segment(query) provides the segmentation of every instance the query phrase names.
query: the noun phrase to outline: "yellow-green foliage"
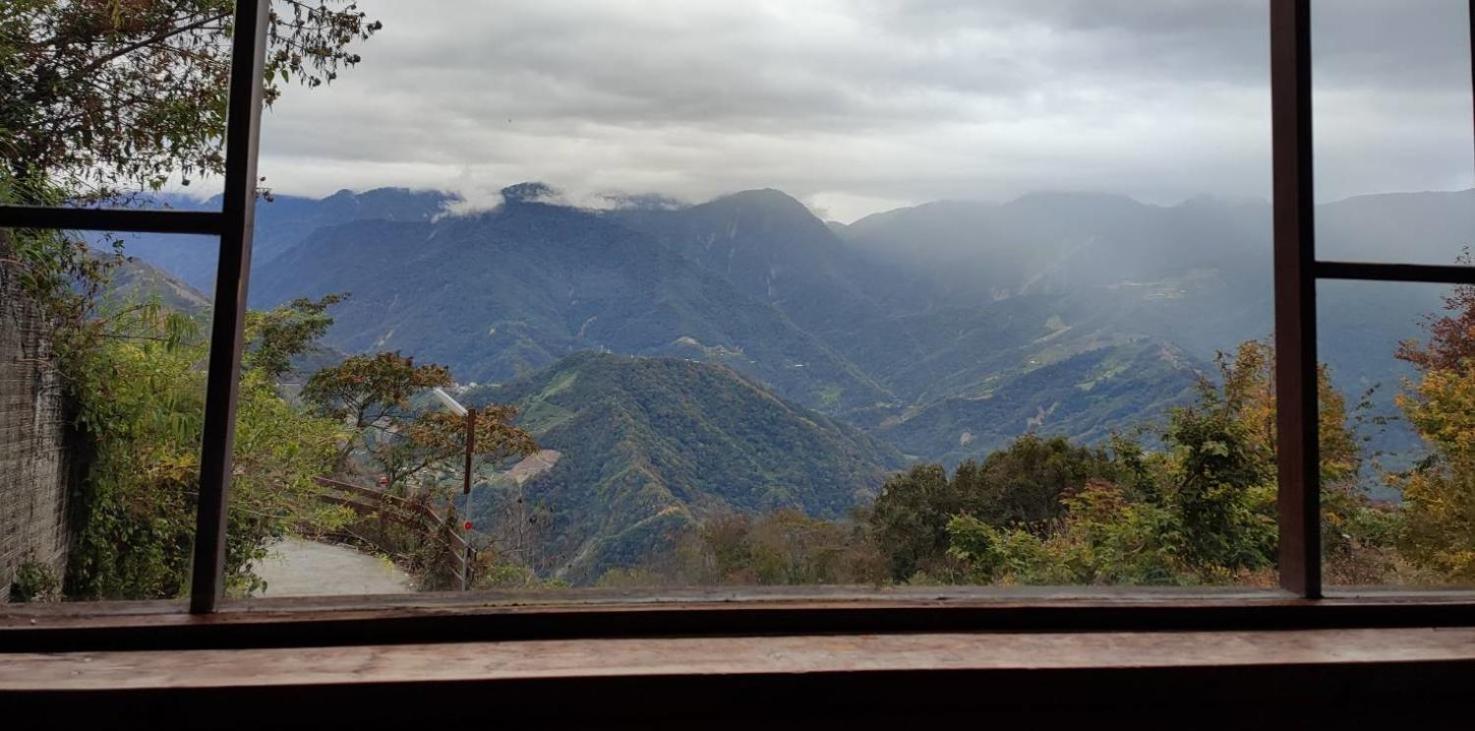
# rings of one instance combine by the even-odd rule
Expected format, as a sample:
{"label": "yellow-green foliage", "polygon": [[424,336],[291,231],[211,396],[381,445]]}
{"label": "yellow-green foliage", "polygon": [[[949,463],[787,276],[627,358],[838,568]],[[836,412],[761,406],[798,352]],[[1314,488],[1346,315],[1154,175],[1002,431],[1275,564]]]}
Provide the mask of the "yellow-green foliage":
{"label": "yellow-green foliage", "polygon": [[1065,500],[1068,515],[1054,531],[1045,537],[1017,528],[996,528],[969,516],[958,516],[948,525],[952,543],[949,553],[970,567],[969,581],[981,583],[1065,584],[1169,584],[1190,582],[1194,571],[1181,557],[1181,529],[1167,509],[1149,502],[1135,502],[1127,498],[1120,487],[1106,482],[1094,482]]}
{"label": "yellow-green foliage", "polygon": [[808,517],[798,510],[787,509],[756,517],[734,514],[717,515],[679,537],[673,550],[641,567],[611,569],[603,574],[598,583],[607,587],[666,585],[780,585],[871,584],[884,582],[885,570],[862,522],[829,521]]}
{"label": "yellow-green foliage", "polygon": [[[1265,342],[1249,342],[1221,360],[1220,385],[1204,384],[1198,404],[1175,411],[1163,436],[1164,451],[1149,455],[1128,440],[1119,437],[1112,449],[1113,468],[1096,467],[1094,478],[1060,494],[1060,517],[1044,525],[1001,521],[976,512],[960,512],[947,523],[948,557],[965,567],[964,579],[971,582],[1045,584],[1175,584],[1270,583],[1276,559],[1275,405],[1273,387],[1274,352]],[[1323,481],[1326,485],[1327,571],[1335,580],[1376,583],[1394,567],[1388,554],[1397,514],[1370,503],[1354,482],[1362,459],[1355,437],[1347,426],[1345,402],[1323,369],[1320,385]],[[1001,481],[1004,486],[1019,484],[1015,478]]]}
{"label": "yellow-green foliage", "polygon": [[[385,480],[391,493],[404,495],[412,479],[466,452],[466,418],[441,410],[416,412],[410,398],[428,389],[452,385],[450,370],[437,364],[416,365],[412,358],[385,351],[375,354],[350,356],[342,362],[313,374],[301,393],[317,414],[347,425],[347,438],[339,450],[338,465],[345,468],[353,457],[361,460]],[[518,412],[513,407],[491,404],[478,408],[474,444],[476,455],[494,464],[509,457],[530,455],[538,450],[535,440],[519,427],[511,426]]]}
{"label": "yellow-green foliage", "polygon": [[869,525],[884,553],[893,579],[905,580],[920,572],[936,580],[960,580],[968,571],[957,563],[958,556],[949,552],[948,522],[955,516],[966,515],[993,526],[1043,534],[1063,518],[1068,507],[1062,499],[1096,479],[1130,482],[1137,480],[1133,468],[1102,450],[1075,445],[1060,437],[1046,439],[1026,434],[1007,448],[989,455],[982,463],[964,462],[951,477],[938,465],[923,465],[887,480],[869,516]]}
{"label": "yellow-green foliage", "polygon": [[[207,346],[191,318],[150,305],[128,306],[102,321],[92,348],[76,353],[65,366],[79,410],[79,422],[93,450],[83,492],[74,504],[76,538],[67,575],[67,594],[80,598],[164,598],[178,596],[187,589],[197,499]],[[313,416],[284,400],[266,374],[252,368],[245,372],[241,386],[227,542],[227,570],[232,588],[247,591],[257,584],[249,563],[262,557],[268,542],[305,523],[331,522],[342,517],[315,501],[311,478],[330,469],[339,435],[335,422]]]}
{"label": "yellow-green foliage", "polygon": [[[223,171],[220,140],[223,134],[232,0],[169,0],[157,2],[73,2],[66,0],[5,0],[0,12],[0,202],[51,205],[82,200],[110,200],[122,191],[159,188],[174,175],[189,178]],[[47,307],[56,325],[52,338],[92,454],[77,456],[89,469],[84,489],[71,500],[75,536],[67,592],[79,597],[146,598],[175,596],[185,590],[196,496],[206,346],[185,320],[154,307],[128,307],[105,318],[92,317],[93,295],[104,280],[105,262],[78,239],[50,232],[6,234],[5,264],[15,267],[28,294]],[[242,388],[227,560],[233,586],[250,587],[249,561],[260,554],[264,541],[299,521],[320,519],[325,513],[300,501],[335,438],[333,422],[308,416],[279,398],[272,377],[285,351],[258,337],[255,352],[264,356],[266,372],[247,372]],[[310,88],[328,83],[360,59],[349,47],[372,36],[382,26],[345,0],[293,4],[272,13],[265,67],[268,104],[293,80]]]}
{"label": "yellow-green foliage", "polygon": [[1446,309],[1452,314],[1429,322],[1430,339],[1427,343],[1407,342],[1398,356],[1418,368],[1418,379],[1407,382],[1398,402],[1408,421],[1432,449],[1431,457],[1407,473],[1390,477],[1391,484],[1401,490],[1404,500],[1404,522],[1401,545],[1406,556],[1433,581],[1475,582],[1475,358],[1475,287],[1459,287],[1447,298]]}

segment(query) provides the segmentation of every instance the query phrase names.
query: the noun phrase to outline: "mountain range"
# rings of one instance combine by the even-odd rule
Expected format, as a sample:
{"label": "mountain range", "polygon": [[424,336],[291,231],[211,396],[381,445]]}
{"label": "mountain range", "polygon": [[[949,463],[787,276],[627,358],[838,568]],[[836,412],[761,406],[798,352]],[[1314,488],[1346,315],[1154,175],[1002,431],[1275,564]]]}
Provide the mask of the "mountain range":
{"label": "mountain range", "polygon": [[[449,365],[460,382],[485,384],[484,397],[522,403],[531,429],[564,457],[544,475],[543,495],[572,512],[554,513],[566,537],[546,554],[564,557],[547,569],[585,579],[638,553],[652,527],[721,509],[755,511],[788,504],[831,516],[875,487],[874,474],[909,459],[955,463],[984,455],[1029,430],[1092,442],[1153,421],[1194,397],[1198,379],[1215,376],[1215,354],[1272,332],[1269,204],[1202,198],[1160,207],[1109,194],[1040,193],[1003,203],[945,201],[880,213],[846,225],[818,220],[802,203],[776,190],[745,191],[693,206],[637,197],[610,211],[550,204],[547,186],[530,182],[508,188],[496,209],[461,215],[447,214],[453,195],[390,188],[313,200],[281,196],[259,207],[251,305],[266,308],[297,297],[349,291],[327,343],[344,352],[395,350]],[[1321,357],[1352,398],[1380,384],[1370,408],[1386,415],[1403,370],[1392,356],[1399,340],[1417,336],[1420,316],[1438,309],[1442,286],[1321,282],[1319,286]],[[1317,207],[1319,250],[1325,259],[1453,262],[1475,228],[1475,191],[1364,196]],[[129,238],[126,250],[207,292],[213,269],[210,241],[181,246],[177,237]],[[742,425],[791,418],[829,434],[779,449]],[[1413,437],[1396,425],[1370,437],[1375,447],[1412,457]],[[714,403],[747,410],[750,401],[784,408],[727,423]],[[826,465],[789,474],[764,460]],[[684,414],[686,419],[648,419],[655,413]],[[578,414],[565,423],[539,414]]]}

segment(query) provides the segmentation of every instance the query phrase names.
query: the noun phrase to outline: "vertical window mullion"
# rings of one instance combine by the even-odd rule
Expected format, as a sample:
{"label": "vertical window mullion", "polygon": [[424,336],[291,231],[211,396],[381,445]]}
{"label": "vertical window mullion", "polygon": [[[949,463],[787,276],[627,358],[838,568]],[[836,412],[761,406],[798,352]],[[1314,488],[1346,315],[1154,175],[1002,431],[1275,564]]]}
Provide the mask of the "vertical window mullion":
{"label": "vertical window mullion", "polygon": [[[1469,40],[1470,40],[1472,95],[1472,133],[1475,133],[1475,0],[1469,0],[1468,7]],[[1472,136],[1472,144],[1475,144],[1475,136]]]}
{"label": "vertical window mullion", "polygon": [[1318,428],[1313,166],[1312,141],[1310,0],[1270,0],[1270,36],[1273,157],[1274,257],[1279,543],[1279,577],[1283,588],[1308,598],[1321,597],[1319,434]]}
{"label": "vertical window mullion", "polygon": [[265,52],[270,0],[236,0],[227,120],[223,215],[210,342],[196,532],[194,544],[190,607],[193,613],[213,613],[224,594],[225,577],[227,507],[231,480],[233,447],[256,198],[257,161]]}

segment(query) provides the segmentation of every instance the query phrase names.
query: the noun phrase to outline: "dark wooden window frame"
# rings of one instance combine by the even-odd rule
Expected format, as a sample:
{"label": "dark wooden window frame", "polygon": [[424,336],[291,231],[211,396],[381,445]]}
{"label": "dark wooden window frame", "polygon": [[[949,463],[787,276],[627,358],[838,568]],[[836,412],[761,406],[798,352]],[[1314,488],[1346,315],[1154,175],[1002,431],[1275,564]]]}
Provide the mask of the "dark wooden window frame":
{"label": "dark wooden window frame", "polygon": [[[1281,591],[1196,593],[1138,591],[1067,594],[1064,590],[1008,593],[900,590],[847,595],[820,591],[766,593],[692,592],[654,599],[605,594],[581,601],[486,594],[236,602],[224,601],[224,535],[255,207],[263,65],[270,0],[237,0],[229,91],[224,202],[219,213],[0,206],[0,227],[212,235],[220,238],[201,463],[200,490],[189,613],[179,612],[172,603],[27,609],[0,623],[0,651],[101,647],[143,649],[422,642],[527,638],[903,631],[1257,629],[1460,625],[1475,619],[1475,596],[1459,593],[1381,594],[1323,599],[1316,387],[1316,281],[1326,279],[1475,284],[1475,267],[1319,261],[1315,253],[1312,138],[1310,0],[1269,0],[1273,153],[1274,267]],[[1475,41],[1475,0],[1471,0],[1471,38]]]}

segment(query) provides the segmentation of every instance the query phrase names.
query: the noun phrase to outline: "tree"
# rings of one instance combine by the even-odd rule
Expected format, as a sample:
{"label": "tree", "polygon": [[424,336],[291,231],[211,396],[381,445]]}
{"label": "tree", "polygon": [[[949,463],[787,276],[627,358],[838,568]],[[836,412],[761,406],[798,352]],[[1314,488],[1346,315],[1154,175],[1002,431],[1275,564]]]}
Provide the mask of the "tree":
{"label": "tree", "polygon": [[334,319],[326,313],[329,308],[345,300],[348,295],[330,294],[317,300],[298,298],[270,311],[252,311],[247,314],[245,336],[247,345],[243,358],[243,367],[257,369],[271,379],[280,379],[293,371],[293,358],[311,353],[316,348],[316,343],[332,325]]}
{"label": "tree", "polygon": [[[1217,359],[1220,375],[1220,387],[1205,381],[1201,390],[1201,404],[1214,404],[1240,425],[1251,442],[1246,446],[1260,456],[1256,458],[1273,465],[1277,446],[1275,371],[1275,350],[1268,341],[1254,340],[1242,343],[1231,356],[1222,352]],[[1318,367],[1318,401],[1322,481],[1327,483],[1353,479],[1361,466],[1361,450],[1356,436],[1348,426],[1348,410],[1345,397],[1335,388],[1328,365],[1321,363]]]}
{"label": "tree", "polygon": [[1064,517],[1050,534],[1043,536],[1018,528],[998,528],[970,516],[957,516],[949,523],[950,555],[968,567],[968,581],[979,583],[1078,585],[1105,584],[1149,585],[1191,583],[1195,574],[1181,557],[1182,529],[1170,510],[1158,502],[1134,499],[1123,487],[1109,482],[1095,480],[1063,499]]}
{"label": "tree", "polygon": [[[1407,420],[1431,448],[1431,454],[1409,472],[1390,476],[1390,483],[1403,492],[1405,521],[1401,543],[1407,558],[1437,581],[1475,579],[1475,287],[1465,285],[1454,288],[1445,299],[1444,316],[1430,316],[1424,325],[1429,338],[1423,342],[1413,340],[1403,343],[1397,356],[1415,367],[1418,378],[1406,381],[1397,401]],[[1468,251],[1460,263],[1471,263]]]}
{"label": "tree", "polygon": [[1118,469],[1113,457],[1105,451],[1072,444],[1063,437],[1043,438],[1033,434],[1027,434],[1018,438],[1006,449],[989,454],[980,467],[967,463],[959,467],[953,479],[964,497],[966,511],[994,526],[1015,526],[1039,532],[1047,531],[1050,523],[1061,517],[1064,511],[1062,497],[1081,488],[1093,479],[1117,480]]}
{"label": "tree", "polygon": [[1183,558],[1200,574],[1208,576],[1224,572],[1227,578],[1240,569],[1256,570],[1274,565],[1276,537],[1274,466],[1246,423],[1238,420],[1225,401],[1206,396],[1200,407],[1180,409],[1173,414],[1165,441],[1174,448],[1173,482],[1163,492],[1181,530]]}
{"label": "tree", "polygon": [[[393,491],[403,491],[412,478],[465,452],[465,419],[440,410],[416,411],[410,399],[426,389],[449,386],[452,382],[449,370],[437,364],[416,365],[411,357],[387,353],[351,356],[338,365],[318,371],[309,378],[301,396],[320,413],[345,424],[351,433],[339,450],[339,466],[344,469],[353,458],[367,460]],[[512,424],[517,412],[513,406],[490,405],[479,410],[476,426],[475,454],[496,459],[530,454],[538,450],[533,438]]]}
{"label": "tree", "polygon": [[950,480],[942,465],[919,465],[887,480],[875,502],[869,520],[872,532],[886,559],[891,577],[898,581],[906,581],[918,572],[951,575],[947,560],[948,535],[946,529],[949,520],[963,511],[964,503],[955,480]]}
{"label": "tree", "polygon": [[[8,0],[0,6],[0,124],[0,167],[18,181],[48,180],[63,186],[71,197],[108,198],[131,189],[157,189],[177,173],[187,185],[192,178],[221,172],[234,0]],[[343,69],[361,61],[351,46],[370,37],[382,27],[346,0],[277,0],[269,25],[270,44],[266,61],[266,103],[273,103],[293,80],[310,88],[333,81]]]}
{"label": "tree", "polygon": [[[1114,439],[1108,462],[1078,454],[1071,464],[1088,477],[1083,486],[1058,491],[1053,520],[1005,525],[984,518],[981,509],[953,516],[947,525],[948,555],[965,569],[967,581],[1027,583],[1129,583],[1138,584],[1267,583],[1276,558],[1274,351],[1267,343],[1253,341],[1220,358],[1220,381],[1204,381],[1196,404],[1173,411],[1162,437],[1163,450],[1153,455],[1123,436]],[[1325,509],[1328,575],[1335,580],[1375,581],[1390,569],[1387,553],[1391,512],[1371,504],[1355,480],[1362,460],[1358,443],[1347,424],[1345,402],[1323,366],[1319,385],[1323,440],[1322,478],[1327,487]]]}
{"label": "tree", "polygon": [[[5,0],[0,11],[0,203],[48,205],[114,199],[134,190],[156,190],[177,173],[187,185],[192,177],[221,172],[233,0]],[[89,456],[84,484],[71,499],[73,539],[66,589],[73,598],[152,598],[176,596],[186,587],[194,518],[207,345],[190,319],[148,303],[98,313],[98,297],[117,258],[99,257],[84,241],[55,232],[0,232],[4,266],[16,267],[28,295],[42,304],[53,320],[58,365],[88,444],[76,450]],[[341,428],[282,399],[275,379],[326,327],[326,301],[303,301],[282,310],[250,315],[237,426],[235,487],[228,515],[226,566],[231,589],[244,592],[256,585],[249,568],[272,538],[300,527],[334,519],[311,490],[311,479],[332,467]],[[289,82],[318,87],[360,60],[348,49],[380,28],[344,0],[278,0],[269,25],[267,103],[275,101]]]}
{"label": "tree", "polygon": [[[1409,339],[1400,344],[1396,357],[1411,364],[1421,373],[1436,372],[1467,372],[1475,361],[1475,286],[1461,285],[1451,289],[1444,298],[1443,307],[1444,315],[1431,313],[1425,316],[1423,326],[1428,335],[1428,340]],[[1475,265],[1475,259],[1468,248],[1455,261],[1464,266]]]}
{"label": "tree", "polygon": [[[1363,485],[1363,444],[1349,422],[1350,413],[1345,396],[1335,388],[1329,367],[1322,363],[1318,369],[1318,393],[1320,476],[1322,488],[1323,550],[1325,575],[1330,583],[1376,584],[1395,567],[1391,540],[1400,517],[1394,507],[1373,503]],[[1266,463],[1266,486],[1256,489],[1263,493],[1273,486],[1276,449],[1276,406],[1274,386],[1275,353],[1272,345],[1265,341],[1248,341],[1237,348],[1232,359],[1226,355],[1219,356],[1222,390],[1207,389],[1204,404],[1220,399],[1226,412],[1250,438],[1249,449]],[[1264,511],[1272,511],[1269,493],[1261,497]],[[1366,400],[1355,409],[1366,408]]]}
{"label": "tree", "polygon": [[757,517],[733,513],[717,514],[675,536],[672,550],[656,555],[636,568],[618,568],[607,571],[599,580],[601,586],[698,585],[805,585],[881,583],[887,575],[862,522],[828,521],[809,517],[795,509],[783,509]]}
{"label": "tree", "polygon": [[1270,566],[1274,559],[1274,487],[1264,453],[1256,449],[1248,427],[1232,418],[1217,391],[1209,389],[1198,406],[1176,410],[1162,440],[1167,451],[1151,456],[1124,438],[1116,438],[1112,454],[1059,450],[1060,455],[1074,454],[1073,468],[1060,474],[1089,474],[1081,483],[1055,492],[1054,518],[1036,523],[990,521],[973,512],[954,515],[947,524],[948,555],[962,566],[964,580],[981,583],[1064,584],[1177,584],[1222,583]]}
{"label": "tree", "polygon": [[[74,598],[146,599],[179,596],[187,587],[198,491],[199,447],[203,429],[205,372],[198,367],[209,351],[196,320],[152,304],[127,304],[97,320],[99,346],[79,355],[70,369],[78,395],[79,423],[94,445],[85,485],[70,504],[74,536],[65,584],[67,595]],[[268,371],[253,366],[243,369],[234,452],[235,473],[228,515],[226,565],[229,589],[244,593],[261,586],[250,565],[263,557],[271,540],[296,530],[332,528],[347,517],[319,501],[312,479],[331,468],[341,430],[335,422],[315,416],[283,399]],[[259,346],[248,352],[247,363],[258,362]]]}
{"label": "tree", "polygon": [[995,528],[1017,528],[1044,535],[1065,510],[1061,498],[1095,478],[1116,479],[1122,469],[1106,451],[1077,446],[1060,437],[1047,439],[1026,433],[1007,448],[990,454],[981,464],[966,460],[950,478],[940,465],[922,465],[886,481],[869,517],[873,533],[890,565],[893,578],[904,581],[919,571],[938,581],[961,578],[955,555],[949,553],[949,524],[961,514]]}

